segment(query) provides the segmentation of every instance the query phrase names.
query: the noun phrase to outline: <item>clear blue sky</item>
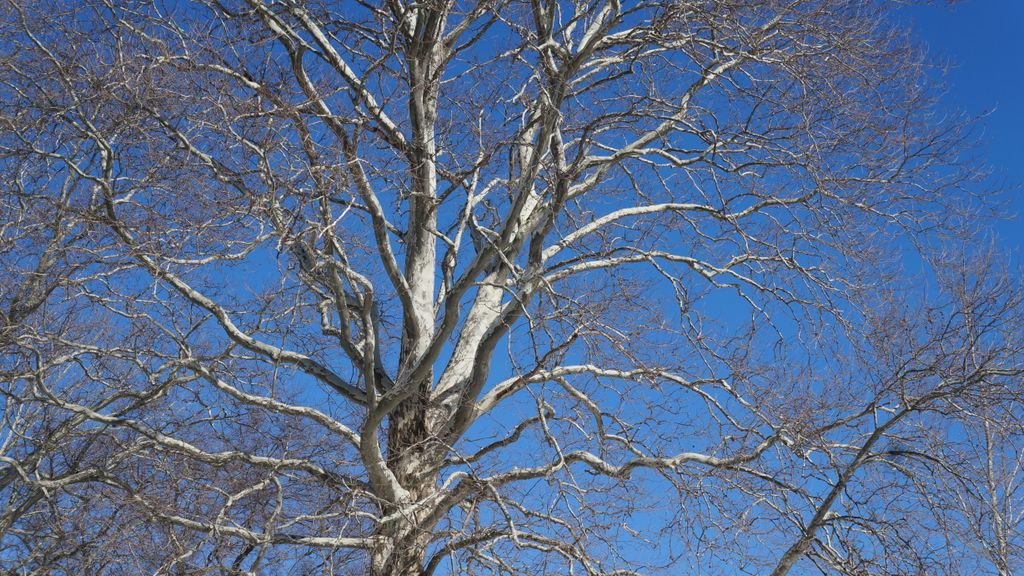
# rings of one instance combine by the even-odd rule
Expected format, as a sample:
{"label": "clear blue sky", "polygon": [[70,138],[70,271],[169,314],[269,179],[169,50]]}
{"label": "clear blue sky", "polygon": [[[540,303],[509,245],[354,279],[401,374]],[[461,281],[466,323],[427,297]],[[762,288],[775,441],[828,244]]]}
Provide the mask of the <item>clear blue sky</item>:
{"label": "clear blue sky", "polygon": [[991,114],[983,121],[983,155],[993,165],[993,183],[1010,185],[1015,218],[996,226],[1002,245],[1013,248],[1017,265],[1024,265],[1024,183],[1024,0],[967,0],[950,5],[914,6],[903,11],[918,39],[928,47],[930,63],[948,62],[951,66],[945,79],[948,91],[945,97],[946,104],[970,114],[978,114],[991,110]]}

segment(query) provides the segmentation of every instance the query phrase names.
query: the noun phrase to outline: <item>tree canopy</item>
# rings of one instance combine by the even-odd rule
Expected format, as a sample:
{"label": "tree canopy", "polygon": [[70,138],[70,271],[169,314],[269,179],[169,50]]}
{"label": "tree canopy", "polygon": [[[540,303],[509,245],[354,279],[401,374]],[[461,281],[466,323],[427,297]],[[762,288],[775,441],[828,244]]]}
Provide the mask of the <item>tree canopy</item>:
{"label": "tree canopy", "polygon": [[1011,574],[1021,563],[1022,283],[986,230],[1001,208],[972,152],[973,121],[947,113],[925,56],[892,16],[891,2],[856,0],[421,0],[77,0],[3,0],[0,17],[0,569],[13,574],[709,574]]}

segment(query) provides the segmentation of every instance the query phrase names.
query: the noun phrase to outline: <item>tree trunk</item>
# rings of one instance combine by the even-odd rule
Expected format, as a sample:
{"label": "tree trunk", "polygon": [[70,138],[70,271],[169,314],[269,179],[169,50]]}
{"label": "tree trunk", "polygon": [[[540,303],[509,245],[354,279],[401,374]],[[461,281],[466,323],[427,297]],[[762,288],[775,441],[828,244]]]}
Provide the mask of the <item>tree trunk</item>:
{"label": "tree trunk", "polygon": [[[388,465],[401,485],[410,492],[413,502],[427,498],[436,485],[437,468],[430,460],[431,448],[426,422],[425,388],[422,394],[415,395],[400,404],[390,416],[388,442]],[[372,576],[407,576],[423,574],[426,548],[430,541],[428,527],[420,525],[420,513],[411,512],[395,515],[395,520],[381,525],[377,534],[384,537],[382,544],[373,550],[371,572]],[[398,511],[391,505],[383,510],[385,517]]]}
{"label": "tree trunk", "polygon": [[371,576],[420,576],[424,574],[425,555],[427,542],[427,538],[423,536],[416,537],[412,535],[403,536],[399,534],[395,534],[373,551],[371,568],[370,572]]}

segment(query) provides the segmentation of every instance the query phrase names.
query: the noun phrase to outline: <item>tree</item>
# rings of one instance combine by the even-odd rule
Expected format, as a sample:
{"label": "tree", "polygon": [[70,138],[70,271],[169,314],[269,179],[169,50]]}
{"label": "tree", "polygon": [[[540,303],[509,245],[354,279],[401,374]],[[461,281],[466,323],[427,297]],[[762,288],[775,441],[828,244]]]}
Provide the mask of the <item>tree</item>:
{"label": "tree", "polygon": [[966,155],[971,122],[940,114],[921,54],[880,3],[836,0],[569,2],[503,0],[402,2],[81,0],[73,3],[5,1],[0,20],[0,169],[5,175],[0,233],[4,416],[0,561],[10,573],[110,573],[633,574],[662,568],[786,574],[801,562],[832,574],[956,573],[964,557],[958,547],[988,534],[947,518],[985,451],[960,449],[993,414],[1020,414],[1022,320],[1017,277],[976,246],[991,199],[975,194],[981,174]]}

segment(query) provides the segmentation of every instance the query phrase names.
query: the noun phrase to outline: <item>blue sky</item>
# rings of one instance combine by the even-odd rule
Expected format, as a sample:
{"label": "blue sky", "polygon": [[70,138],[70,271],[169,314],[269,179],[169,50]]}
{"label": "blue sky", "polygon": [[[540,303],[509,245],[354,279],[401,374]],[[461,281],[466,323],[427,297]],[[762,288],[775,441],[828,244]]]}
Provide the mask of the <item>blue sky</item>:
{"label": "blue sky", "polygon": [[945,80],[948,91],[945,96],[945,104],[970,114],[991,113],[983,122],[983,143],[982,155],[993,167],[993,183],[1012,187],[1013,218],[996,226],[1001,244],[1013,249],[1017,265],[1024,264],[1024,185],[1024,51],[1024,2],[1016,0],[970,0],[948,5],[914,6],[905,10],[904,14],[913,28],[916,38],[927,46],[931,64],[947,62],[951,65]]}

